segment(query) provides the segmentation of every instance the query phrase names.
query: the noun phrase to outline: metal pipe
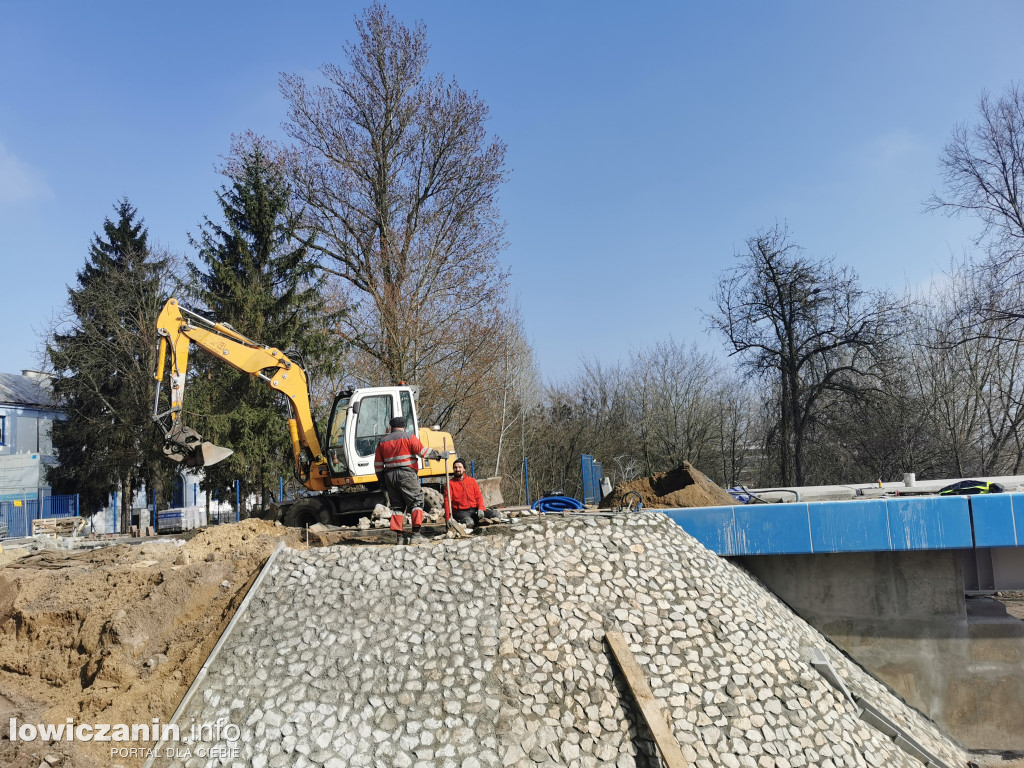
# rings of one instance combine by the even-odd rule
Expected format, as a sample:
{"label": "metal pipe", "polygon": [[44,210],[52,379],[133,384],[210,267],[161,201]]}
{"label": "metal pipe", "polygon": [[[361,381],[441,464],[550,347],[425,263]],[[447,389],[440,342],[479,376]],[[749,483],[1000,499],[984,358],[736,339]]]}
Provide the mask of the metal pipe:
{"label": "metal pipe", "polygon": [[[773,492],[779,492],[792,493],[795,497],[795,501],[800,502],[801,498],[799,490],[792,488],[763,488],[757,490],[758,493]],[[748,491],[753,497],[757,498],[756,494],[752,491]],[[765,500],[761,499],[759,500],[763,501]]]}

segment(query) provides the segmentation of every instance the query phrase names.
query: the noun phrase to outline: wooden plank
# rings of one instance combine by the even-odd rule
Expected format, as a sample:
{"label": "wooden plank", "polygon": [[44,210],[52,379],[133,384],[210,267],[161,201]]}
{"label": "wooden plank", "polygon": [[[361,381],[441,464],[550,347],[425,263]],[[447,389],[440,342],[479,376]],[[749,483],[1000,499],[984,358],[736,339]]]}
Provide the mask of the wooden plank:
{"label": "wooden plank", "polygon": [[606,640],[653,736],[668,768],[689,768],[689,764],[686,760],[662,709],[654,695],[640,666],[630,650],[623,634],[617,631],[608,631],[605,635]]}
{"label": "wooden plank", "polygon": [[44,535],[53,537],[78,535],[88,521],[78,515],[73,517],[36,519],[32,521],[33,536],[38,535]]}

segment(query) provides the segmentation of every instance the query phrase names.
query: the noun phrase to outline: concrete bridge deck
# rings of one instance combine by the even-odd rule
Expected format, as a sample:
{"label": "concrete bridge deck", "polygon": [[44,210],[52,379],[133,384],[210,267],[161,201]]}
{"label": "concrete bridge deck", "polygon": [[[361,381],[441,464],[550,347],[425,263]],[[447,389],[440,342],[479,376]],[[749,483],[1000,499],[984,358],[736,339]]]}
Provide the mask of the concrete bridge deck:
{"label": "concrete bridge deck", "polygon": [[858,552],[898,552],[902,551],[1015,547],[1024,545],[1024,492],[967,496],[893,497],[861,500],[780,503],[660,510],[710,550],[724,556]]}

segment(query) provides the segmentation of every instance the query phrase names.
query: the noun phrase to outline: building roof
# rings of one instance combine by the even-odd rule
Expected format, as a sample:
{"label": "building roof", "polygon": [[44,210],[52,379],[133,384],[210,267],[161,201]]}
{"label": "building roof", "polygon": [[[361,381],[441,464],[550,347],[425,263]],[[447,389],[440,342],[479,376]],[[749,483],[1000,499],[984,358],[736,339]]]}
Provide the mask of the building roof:
{"label": "building roof", "polygon": [[39,374],[35,372],[26,372],[30,375],[24,375],[5,373],[0,373],[0,405],[13,405],[53,410],[56,406],[49,385],[49,378],[44,374]]}

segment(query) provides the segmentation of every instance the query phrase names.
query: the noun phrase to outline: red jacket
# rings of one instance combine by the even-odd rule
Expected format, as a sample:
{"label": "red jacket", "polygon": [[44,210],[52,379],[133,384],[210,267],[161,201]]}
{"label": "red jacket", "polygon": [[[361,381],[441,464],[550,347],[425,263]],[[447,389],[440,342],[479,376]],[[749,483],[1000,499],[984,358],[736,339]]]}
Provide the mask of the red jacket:
{"label": "red jacket", "polygon": [[376,447],[374,468],[377,475],[385,470],[406,467],[417,470],[417,458],[425,457],[429,449],[423,446],[420,440],[413,434],[408,433],[403,430],[396,430],[384,436]]}
{"label": "red jacket", "polygon": [[453,476],[445,488],[445,508],[447,512],[450,498],[452,511],[461,510],[485,510],[485,505],[480,488],[475,479],[468,475],[464,475],[460,481]]}

